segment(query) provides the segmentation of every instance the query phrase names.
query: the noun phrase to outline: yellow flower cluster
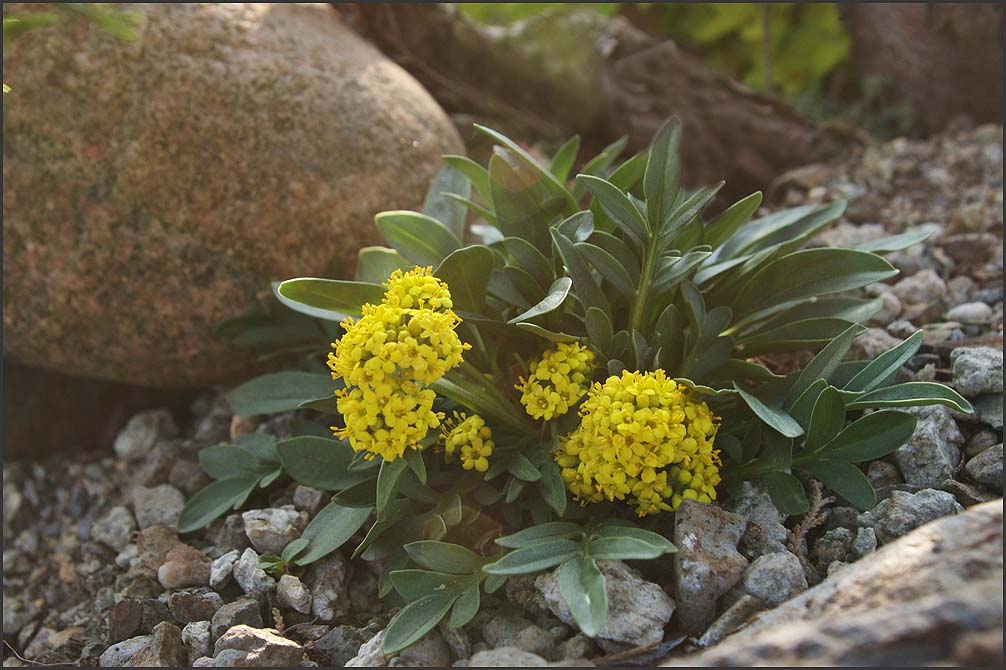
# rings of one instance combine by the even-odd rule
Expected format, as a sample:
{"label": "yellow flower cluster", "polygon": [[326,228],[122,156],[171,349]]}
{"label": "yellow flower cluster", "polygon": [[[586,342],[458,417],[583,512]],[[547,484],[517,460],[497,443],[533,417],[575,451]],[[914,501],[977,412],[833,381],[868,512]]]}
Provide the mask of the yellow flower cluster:
{"label": "yellow flower cluster", "polygon": [[567,487],[582,503],[618,500],[636,504],[639,516],[676,509],[685,498],[709,504],[716,498],[716,486],[719,482],[719,451],[712,449],[718,421],[705,403],[691,399],[688,390],[667,377],[662,369],[648,373],[623,371],[621,376],[611,376],[602,384],[596,382],[580,408],[581,424],[562,444],[555,457]]}
{"label": "yellow flower cluster", "polygon": [[468,416],[456,412],[450,425],[445,426],[443,433],[446,461],[450,462],[455,454],[459,455],[460,461],[464,469],[485,472],[490,468],[488,459],[493,452],[495,445],[491,438],[492,432],[483,419],[477,415]]}
{"label": "yellow flower cluster", "polygon": [[406,273],[395,271],[386,285],[387,291],[380,305],[365,304],[359,321],[348,319],[341,323],[345,333],[327,359],[333,378],[343,380],[347,387],[337,393],[337,406],[346,423],[345,428],[331,427],[338,437],[347,438],[355,451],[366,451],[369,458],[379,455],[389,461],[401,457],[407,448],[418,449],[428,430],[438,427],[443,416],[431,410],[436,393],[427,387],[462,362],[462,353],[471,346],[462,343],[454,330],[461,320],[451,309],[452,303],[447,285],[432,275],[432,268],[417,268]]}
{"label": "yellow flower cluster", "polygon": [[587,384],[594,361],[594,353],[587,348],[575,343],[559,343],[556,348],[545,351],[541,359],[531,363],[528,380],[521,377],[515,388],[522,392],[521,402],[530,416],[536,419],[550,420],[564,414],[583,397],[587,390]]}

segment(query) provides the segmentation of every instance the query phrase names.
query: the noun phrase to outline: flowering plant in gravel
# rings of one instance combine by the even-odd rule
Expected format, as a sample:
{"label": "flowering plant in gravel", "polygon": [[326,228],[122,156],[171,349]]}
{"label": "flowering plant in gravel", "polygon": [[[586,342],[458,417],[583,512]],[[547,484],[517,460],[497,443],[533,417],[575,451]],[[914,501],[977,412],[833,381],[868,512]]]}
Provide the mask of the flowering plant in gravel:
{"label": "flowering plant in gravel", "polygon": [[[277,299],[295,311],[324,322],[309,329],[334,335],[326,372],[296,371],[266,375],[238,388],[229,395],[239,413],[252,414],[307,408],[332,417],[326,425],[296,419],[286,441],[257,434],[202,451],[202,465],[214,481],[189,501],[178,524],[183,532],[203,526],[282,476],[331,493],[331,501],[273,563],[294,570],[348,544],[354,555],[383,562],[379,594],[404,604],[387,629],[385,650],[403,649],[447,617],[451,626],[463,626],[478,612],[481,593],[499,589],[508,577],[558,567],[558,589],[582,632],[594,636],[604,627],[608,602],[599,560],[654,559],[675,549],[660,531],[685,499],[710,504],[752,479],[761,480],[782,512],[798,515],[809,507],[798,474],[812,477],[863,510],[875,504],[875,492],[857,464],[889,454],[912,436],[916,417],[895,408],[938,403],[969,412],[969,403],[946,386],[928,382],[893,383],[896,372],[921,346],[921,331],[871,361],[843,360],[879,302],[843,294],[897,274],[883,255],[921,240],[911,232],[852,249],[804,248],[806,242],[843,213],[844,203],[788,209],[753,219],[762,197],[753,193],[707,221],[703,214],[722,184],[690,191],[682,186],[678,124],[673,119],[660,130],[650,150],[615,164],[625,142],[613,144],[568,180],[579,147],[577,138],[563,145],[547,166],[501,134],[479,127],[498,144],[486,167],[454,155],[433,184],[423,211],[379,213],[375,223],[389,245],[360,251],[356,281],[298,278],[276,284]],[[806,366],[780,375],[767,365],[771,356],[810,349],[819,350]]]}

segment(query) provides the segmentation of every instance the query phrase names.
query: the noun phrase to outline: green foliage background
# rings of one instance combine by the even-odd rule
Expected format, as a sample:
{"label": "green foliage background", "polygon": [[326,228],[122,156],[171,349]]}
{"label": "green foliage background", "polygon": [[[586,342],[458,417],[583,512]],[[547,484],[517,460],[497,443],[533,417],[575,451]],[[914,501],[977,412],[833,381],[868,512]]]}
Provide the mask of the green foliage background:
{"label": "green foliage background", "polygon": [[[475,3],[459,5],[462,12],[483,23],[506,25],[549,11],[568,12],[588,8],[605,16],[632,10],[647,17],[644,24],[670,37],[704,58],[709,65],[758,89],[776,89],[787,96],[794,96],[818,84],[831,73],[849,61],[849,42],[834,4],[784,3],[763,4],[757,3],[642,3],[631,5],[615,3]],[[763,20],[767,21],[772,82],[766,80],[765,38],[763,32]]]}

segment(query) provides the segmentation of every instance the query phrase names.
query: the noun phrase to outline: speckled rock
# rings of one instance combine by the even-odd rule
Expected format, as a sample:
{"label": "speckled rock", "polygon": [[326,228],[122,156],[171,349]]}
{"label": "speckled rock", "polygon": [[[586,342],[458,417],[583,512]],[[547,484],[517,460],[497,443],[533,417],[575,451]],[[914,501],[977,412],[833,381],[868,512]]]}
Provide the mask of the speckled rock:
{"label": "speckled rock", "polygon": [[677,623],[682,631],[693,635],[700,634],[715,618],[717,601],[737,583],[749,562],[737,550],[737,544],[744,532],[747,524],[744,518],[716,507],[687,500],[677,509],[673,542],[678,550],[674,555],[675,568],[674,573],[675,595],[678,607]]}
{"label": "speckled rock", "polygon": [[554,635],[531,622],[518,617],[506,616],[493,616],[482,628],[483,638],[490,647],[516,647],[540,655],[547,655],[555,645],[557,641]]}
{"label": "speckled rock", "polygon": [[182,631],[182,640],[187,651],[190,664],[197,658],[210,655],[212,648],[212,643],[210,637],[210,621],[195,621],[185,625]]}
{"label": "speckled rock", "polygon": [[312,613],[321,621],[332,621],[346,612],[349,605],[349,601],[346,591],[346,582],[348,578],[347,568],[340,554],[336,552],[327,556],[312,564],[305,575],[303,581],[311,589],[313,598],[312,605]]}
{"label": "speckled rock", "polygon": [[171,413],[166,410],[160,409],[142,412],[134,415],[116,437],[113,447],[116,453],[120,458],[130,461],[140,460],[147,455],[159,439],[176,435],[178,430]]}
{"label": "speckled rock", "polygon": [[254,628],[246,625],[238,625],[231,628],[216,641],[214,648],[214,658],[216,666],[231,667],[291,667],[299,664],[303,654],[303,646],[281,636],[273,629]]}
{"label": "speckled rock", "polygon": [[365,632],[350,626],[343,625],[331,628],[327,633],[310,645],[308,653],[313,659],[325,666],[331,667],[344,666],[348,661],[356,656],[361,647],[368,639]]}
{"label": "speckled rock", "polygon": [[205,586],[209,583],[211,565],[212,561],[203,553],[188,545],[180,544],[169,550],[164,562],[158,569],[158,580],[165,589],[175,589],[196,586]]}
{"label": "speckled rock", "polygon": [[386,630],[381,630],[363,644],[358,650],[355,656],[345,663],[345,667],[384,667],[387,663],[387,658],[384,653],[383,646]]}
{"label": "speckled rock", "polygon": [[971,302],[958,305],[947,311],[945,318],[949,321],[955,321],[964,324],[981,325],[990,323],[995,320],[994,313],[991,307],[984,303],[978,302]]}
{"label": "speckled rock", "polygon": [[438,630],[434,629],[412,644],[404,649],[388,662],[388,667],[447,667],[451,662],[450,650]]}
{"label": "speckled rock", "polygon": [[537,655],[515,647],[504,647],[488,650],[480,651],[472,655],[467,664],[468,667],[507,667],[511,668],[544,667],[549,665],[545,659]]}
{"label": "speckled rock", "polygon": [[[598,633],[594,641],[607,652],[616,652],[638,647],[645,647],[659,643],[663,638],[664,628],[675,611],[675,602],[660,586],[644,580],[633,570],[620,561],[599,561],[599,566],[606,579],[606,589],[608,597],[608,612],[604,627]],[[535,582],[550,609],[563,623],[575,627],[575,622],[569,609],[559,592],[557,569],[538,577]]]}
{"label": "speckled rock", "polygon": [[210,571],[209,584],[212,588],[219,590],[228,584],[232,579],[234,567],[238,560],[241,554],[237,549],[233,549],[213,560]]}
{"label": "speckled rock", "polygon": [[20,93],[5,100],[3,225],[4,353],[21,362],[75,374],[150,385],[196,386],[223,380],[243,370],[251,356],[213,335],[214,325],[242,313],[271,280],[322,273],[331,259],[343,274],[350,274],[356,249],[379,238],[371,220],[377,211],[418,206],[443,153],[461,153],[457,132],[427,92],[409,75],[345,26],[327,5],[237,4],[137,4],[143,18],[136,41],[126,45],[87,23],[33,35],[4,54],[5,81]]}
{"label": "speckled rock", "polygon": [[175,488],[167,483],[153,487],[136,486],[131,491],[136,519],[140,529],[145,529],[151,526],[161,524],[171,527],[175,526],[185,502],[184,496]]}
{"label": "speckled rock", "polygon": [[246,594],[254,596],[274,591],[276,586],[275,580],[266,573],[259,565],[259,555],[252,549],[248,547],[233,566],[233,578]]}
{"label": "speckled rock", "polygon": [[973,481],[997,491],[1002,492],[1004,487],[1004,453],[1003,444],[1001,443],[983,451],[966,463],[964,470]]}
{"label": "speckled rock", "polygon": [[953,387],[966,397],[973,397],[987,393],[1001,393],[1003,389],[1003,350],[990,347],[963,347],[952,350],[951,357],[953,367]]}
{"label": "speckled rock", "polygon": [[142,635],[125,640],[114,644],[110,646],[100,655],[100,667],[124,667],[134,655],[147,648],[151,644],[153,637],[150,635]]}
{"label": "speckled rock", "polygon": [[247,511],[242,514],[246,534],[253,547],[261,554],[270,554],[279,555],[290,541],[297,538],[307,522],[306,515],[297,511],[291,506],[286,507],[252,510]]}
{"label": "speckled rock", "polygon": [[737,496],[731,500],[724,508],[748,520],[747,525],[739,543],[739,550],[749,561],[765,554],[783,552],[787,550],[785,545],[789,532],[783,524],[786,518],[775,506],[764,486],[758,482],[752,481],[743,483]]}
{"label": "speckled rock", "polygon": [[906,411],[915,414],[918,418],[915,430],[908,442],[900,447],[893,453],[893,457],[905,481],[910,484],[927,487],[933,487],[952,476],[960,460],[959,447],[963,445],[964,438],[948,409],[943,406],[935,405],[931,406],[903,408]]}
{"label": "speckled rock", "polygon": [[767,554],[758,558],[749,565],[736,588],[740,592],[757,598],[767,607],[774,607],[806,589],[808,585],[802,565],[798,557],[788,551],[777,553]]}
{"label": "speckled rock", "polygon": [[136,529],[136,524],[132,515],[126,507],[116,506],[111,508],[95,522],[91,529],[91,534],[94,539],[117,551],[122,551],[129,545],[133,533]]}
{"label": "speckled rock", "polygon": [[962,508],[950,493],[929,489],[924,489],[914,494],[897,490],[893,491],[890,497],[882,501],[873,509],[863,513],[859,520],[861,525],[874,528],[878,543],[885,544],[890,542],[918,527],[936,519],[961,512]]}
{"label": "speckled rock", "polygon": [[277,601],[280,606],[292,609],[303,614],[308,614],[311,610],[312,596],[310,592],[304,585],[298,577],[289,574],[285,574],[280,578],[276,589]]}

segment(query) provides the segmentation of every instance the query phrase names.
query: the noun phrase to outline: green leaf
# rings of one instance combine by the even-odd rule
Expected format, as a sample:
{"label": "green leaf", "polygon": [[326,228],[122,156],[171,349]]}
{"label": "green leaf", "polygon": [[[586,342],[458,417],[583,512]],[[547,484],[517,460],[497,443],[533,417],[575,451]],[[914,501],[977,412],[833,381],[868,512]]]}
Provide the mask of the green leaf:
{"label": "green leaf", "polygon": [[270,485],[283,474],[283,469],[278,467],[261,477],[258,483],[258,488],[266,488]]}
{"label": "green leaf", "polygon": [[642,241],[648,238],[647,222],[628,196],[611,183],[601,178],[580,174],[577,179],[598,201],[604,211],[618,227],[637,240]]}
{"label": "green leaf", "polygon": [[596,232],[593,220],[593,214],[589,211],[580,211],[568,217],[555,226],[558,232],[574,243],[585,241],[588,239]]}
{"label": "green leaf", "polygon": [[585,319],[585,325],[589,338],[590,342],[602,352],[606,352],[610,345],[613,335],[613,331],[611,322],[607,315],[601,310],[595,307],[591,307],[586,310]]}
{"label": "green leaf", "polygon": [[865,323],[876,314],[883,304],[881,298],[864,299],[845,296],[809,298],[745,331],[745,337],[787,324],[813,319],[826,318],[841,319],[852,322]]}
{"label": "green leaf", "polygon": [[409,260],[421,266],[438,266],[449,254],[462,246],[461,240],[439,221],[420,213],[400,210],[381,212],[375,216],[375,223],[389,245]]}
{"label": "green leaf", "polygon": [[347,443],[338,440],[313,436],[302,436],[279,442],[276,447],[284,471],[293,479],[303,485],[326,491],[333,491],[345,489],[373,476],[368,471],[348,470],[355,453]]}
{"label": "green leaf", "polygon": [[733,311],[738,317],[753,315],[778,305],[809,297],[855,289],[877,281],[881,281],[897,274],[897,270],[881,257],[868,253],[844,249],[817,248],[794,252],[769,263],[755,274],[742,289],[733,303]]}
{"label": "green leaf", "polygon": [[358,253],[355,281],[376,284],[380,284],[388,279],[392,272],[399,269],[406,270],[413,265],[396,251],[387,247],[369,246],[361,249]]}
{"label": "green leaf", "polygon": [[689,222],[696,218],[715,196],[725,183],[721,181],[716,184],[699,190],[689,196],[675,208],[671,216],[671,220],[661,232],[665,241],[673,241],[676,237],[675,233],[686,226]]}
{"label": "green leaf", "polygon": [[774,505],[787,516],[802,514],[808,511],[809,507],[802,485],[798,479],[792,475],[781,471],[774,471],[763,474],[759,477],[765,485]]}
{"label": "green leaf", "polygon": [[516,477],[524,481],[529,482],[539,481],[543,475],[534,465],[531,461],[521,454],[517,454],[515,458],[508,463],[507,470]]}
{"label": "green leaf", "polygon": [[567,296],[572,286],[572,280],[568,277],[561,277],[552,284],[544,298],[535,305],[521,314],[509,320],[508,323],[515,324],[549,313],[553,312],[561,307]]}
{"label": "green leaf", "polygon": [[558,571],[558,581],[559,593],[567,605],[577,625],[583,633],[590,637],[596,637],[604,626],[607,617],[608,603],[606,588],[606,579],[593,558],[576,558],[562,564]]}
{"label": "green leaf", "polygon": [[467,157],[458,155],[444,155],[443,159],[448,165],[464,175],[468,179],[485,202],[490,202],[489,174],[487,170],[476,162]]}
{"label": "green leaf", "polygon": [[250,433],[252,434],[240,435],[234,439],[234,445],[246,451],[252,455],[263,464],[279,464],[279,458],[275,448],[276,438],[272,435],[261,433]]}
{"label": "green leaf", "polygon": [[490,594],[494,593],[506,583],[509,577],[505,575],[487,575],[484,581],[484,586],[486,593]]}
{"label": "green leaf", "polygon": [[345,507],[333,502],[325,506],[311,521],[301,534],[301,538],[308,541],[308,549],[295,560],[296,565],[308,565],[338,549],[356,533],[368,519],[373,511],[373,507]]}
{"label": "green leaf", "polygon": [[557,464],[550,458],[541,466],[542,477],[538,485],[539,490],[545,502],[557,515],[561,516],[566,512],[567,498],[567,491]]}
{"label": "green leaf", "polygon": [[282,551],[281,556],[282,561],[286,563],[290,562],[309,545],[309,540],[303,537],[299,537],[289,542]]}
{"label": "green leaf", "polygon": [[647,217],[649,230],[660,231],[669,223],[678,199],[681,183],[681,163],[679,147],[680,139],[680,123],[676,117],[672,117],[660,128],[651,147],[644,177],[644,190],[647,207]]}
{"label": "green leaf", "polygon": [[551,233],[551,237],[561,256],[564,264],[575,286],[574,295],[581,303],[585,310],[591,307],[596,307],[610,315],[610,306],[604,294],[591,274],[588,267],[579,254],[571,241],[557,230],[553,229]]}
{"label": "green leaf", "polygon": [[408,449],[404,455],[404,459],[410,470],[414,473],[420,484],[425,485],[427,481],[427,472],[425,462],[421,451],[412,449]]}
{"label": "green leaf", "polygon": [[633,283],[638,282],[640,276],[641,268],[639,259],[626,242],[612,234],[602,231],[594,231],[589,241],[607,252],[616,259],[629,275]]}
{"label": "green leaf", "polygon": [[391,621],[387,629],[383,645],[384,652],[388,654],[402,650],[417,641],[436,626],[445,615],[454,603],[456,596],[436,594],[427,596],[406,605]]}
{"label": "green leaf", "polygon": [[595,537],[588,543],[586,551],[587,555],[598,560],[615,560],[650,559],[655,558],[665,553],[666,548],[631,536],[623,535],[624,536]]}
{"label": "green leaf", "polygon": [[463,240],[467,213],[465,206],[453,199],[445,197],[444,193],[450,193],[467,199],[470,194],[470,181],[462,172],[449,165],[439,171],[434,178],[428,191],[423,207],[423,213],[440,222],[459,240]]}
{"label": "green leaf", "polygon": [[401,569],[390,573],[390,578],[394,587],[404,599],[411,601],[417,600],[429,595],[445,595],[457,592],[469,576],[441,572],[413,569]]}
{"label": "green leaf", "polygon": [[446,282],[450,291],[454,309],[479,313],[483,307],[488,284],[493,266],[493,252],[485,246],[473,245],[451,252],[442,262],[433,274]]}
{"label": "green leaf", "polygon": [[582,533],[582,528],[575,523],[562,521],[558,521],[532,526],[513,534],[495,539],[496,544],[503,547],[516,549],[530,546],[546,540],[571,538]]}
{"label": "green leaf", "polygon": [[236,446],[230,445],[215,445],[200,450],[198,457],[203,470],[213,479],[222,479],[234,476],[253,475],[258,476],[259,461],[249,452]]}
{"label": "green leaf", "polygon": [[856,392],[868,392],[886,384],[908,360],[912,358],[922,345],[923,337],[923,331],[919,330],[898,345],[880,355],[868,364],[844,386],[844,390]]}
{"label": "green leaf", "polygon": [[286,371],[267,374],[253,379],[233,389],[225,396],[236,414],[247,416],[297,410],[301,403],[331,394],[335,384],[330,374],[293,371]]}
{"label": "green leaf", "polygon": [[[743,355],[750,356],[806,349],[828,343],[851,326],[857,325],[847,320],[835,318],[813,318],[786,324],[758,334],[738,340],[738,344],[743,345]],[[861,326],[858,333],[863,333],[867,329]]]}
{"label": "green leaf", "polygon": [[871,408],[916,406],[937,404],[946,406],[961,412],[968,413],[974,412],[970,402],[965,399],[952,389],[942,384],[931,382],[908,382],[875,390],[857,397],[847,405],[849,410]]}
{"label": "green leaf", "polygon": [[275,291],[279,300],[288,307],[306,315],[330,321],[341,321],[347,316],[360,317],[362,304],[378,304],[382,301],[385,289],[380,285],[360,282],[313,278],[296,278],[280,282]]}
{"label": "green leaf", "polygon": [[375,502],[379,518],[390,502],[394,497],[399,478],[407,466],[403,457],[392,461],[383,461],[378,475]]}
{"label": "green leaf", "polygon": [[844,498],[858,508],[863,510],[871,509],[876,503],[876,493],[868,479],[858,467],[849,463],[826,460],[803,463],[800,468],[818,479],[830,489]]}
{"label": "green leaf", "polygon": [[[524,149],[504,135],[494,130],[479,124],[472,124],[475,129],[487,135],[514,154],[532,174],[536,176],[544,190],[548,193],[549,197],[560,200],[559,211],[565,211],[570,214],[577,209],[577,203],[564,186],[552,173],[546,170]],[[490,167],[490,176],[493,171]]]}
{"label": "green leaf", "polygon": [[762,192],[755,192],[732,205],[714,220],[706,226],[704,237],[705,242],[715,248],[719,246],[734,234],[738,228],[749,221],[751,216],[756,212],[762,201]]}
{"label": "green leaf", "polygon": [[604,524],[595,534],[596,538],[628,538],[652,545],[663,553],[677,552],[676,548],[669,540],[659,533],[620,523],[609,523]]}
{"label": "green leaf", "polygon": [[522,238],[508,237],[503,239],[500,243],[516,264],[524,271],[533,277],[541,286],[550,285],[554,281],[552,265],[537,248]]}
{"label": "green leaf", "polygon": [[214,481],[193,495],[182,509],[177,524],[178,533],[189,533],[205,526],[229,511],[240,506],[255,488],[259,479],[257,474],[245,474]]}
{"label": "green leaf", "polygon": [[868,241],[860,244],[855,247],[857,250],[879,254],[884,254],[901,250],[914,245],[928,238],[933,233],[930,231],[915,231]]}
{"label": "green leaf", "polygon": [[832,440],[825,444],[821,451],[829,460],[857,462],[876,460],[894,451],[910,439],[915,429],[917,419],[914,415],[894,410],[882,410],[867,415],[850,424]]}
{"label": "green leaf", "polygon": [[844,403],[840,393],[834,387],[828,386],[818,396],[811,415],[806,439],[804,443],[804,448],[813,451],[834,439],[842,429],[845,423],[846,411]]}
{"label": "green leaf", "polygon": [[574,248],[606,279],[610,282],[620,291],[627,296],[634,296],[636,292],[636,287],[629,273],[624,266],[609,253],[603,249],[590,243],[575,243]]}
{"label": "green leaf", "polygon": [[488,574],[509,575],[534,573],[557,565],[578,555],[580,550],[579,544],[567,539],[554,539],[539,542],[509,552],[496,562],[487,565],[483,568]]}
{"label": "green leaf", "polygon": [[450,628],[458,628],[463,626],[470,622],[478,612],[480,605],[480,591],[479,584],[475,583],[467,588],[457,599],[454,604],[451,612],[450,623]]}
{"label": "green leaf", "polygon": [[421,566],[430,570],[454,574],[467,574],[476,572],[480,570],[485,560],[470,550],[460,545],[432,540],[424,540],[406,544],[405,548],[411,559]]}
{"label": "green leaf", "polygon": [[445,197],[455,201],[463,205],[490,224],[492,226],[482,226],[474,224],[470,227],[471,232],[481,239],[485,244],[494,241],[486,239],[487,235],[495,234],[496,236],[503,237],[496,228],[498,220],[494,212],[486,207],[477,203],[470,199],[459,196],[448,192]]}
{"label": "green leaf", "polygon": [[575,135],[558,149],[550,163],[550,171],[560,183],[564,183],[568,177],[580,148],[581,141],[579,135]]}
{"label": "green leaf", "polygon": [[738,386],[734,384],[741,397],[748,406],[762,421],[782,435],[792,438],[802,435],[804,431],[800,424],[782,409],[770,407],[753,395],[746,392]]}
{"label": "green leaf", "polygon": [[783,407],[790,407],[814,382],[820,379],[826,379],[842,360],[848,351],[859,329],[859,325],[853,325],[837,337],[820,351],[802,371],[787,395]]}

